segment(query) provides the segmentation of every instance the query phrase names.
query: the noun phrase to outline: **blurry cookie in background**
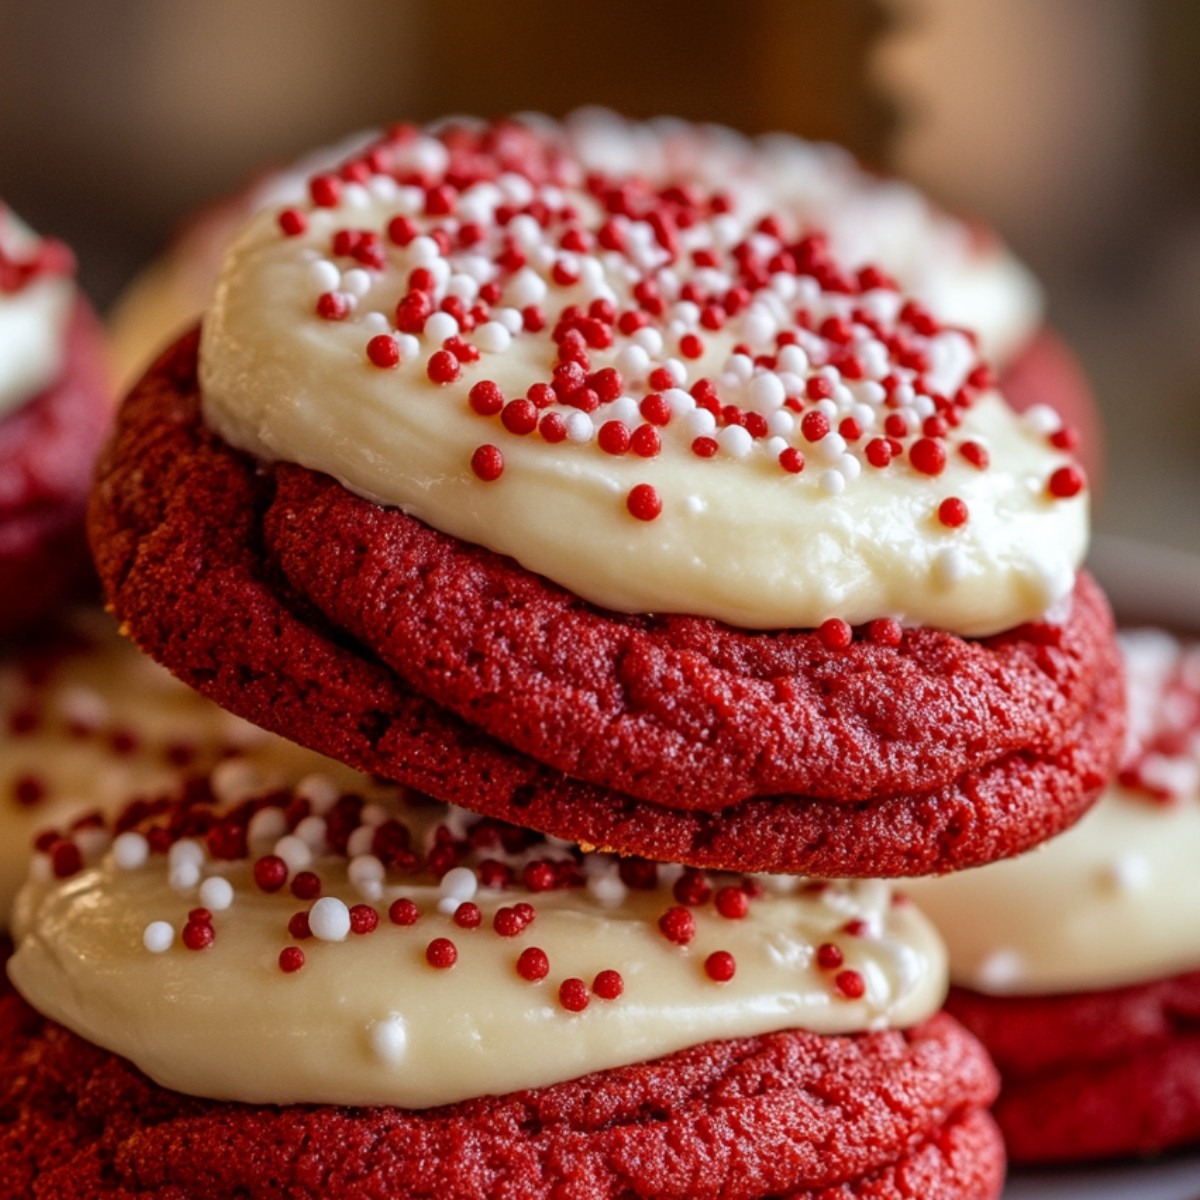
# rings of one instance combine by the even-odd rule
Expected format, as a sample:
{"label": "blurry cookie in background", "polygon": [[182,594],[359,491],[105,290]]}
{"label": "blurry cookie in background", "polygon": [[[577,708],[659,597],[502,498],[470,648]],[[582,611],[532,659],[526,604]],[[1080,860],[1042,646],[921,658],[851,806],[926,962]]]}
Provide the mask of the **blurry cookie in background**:
{"label": "blurry cookie in background", "polygon": [[95,456],[113,411],[99,324],[74,281],[74,257],[63,243],[38,237],[0,202],[0,638],[42,620],[66,597],[86,587],[91,572],[81,524]]}
{"label": "blurry cookie in background", "polygon": [[1004,1079],[996,1111],[1013,1162],[1032,1164],[1154,1154],[1200,1141],[1200,880],[1194,860],[1200,840],[1200,645],[1148,628],[1121,634],[1127,673],[1130,729],[1124,768],[1094,809],[1072,830],[1022,858],[940,879],[912,881],[908,891],[931,914],[950,944],[953,987],[948,1007],[986,1043]]}

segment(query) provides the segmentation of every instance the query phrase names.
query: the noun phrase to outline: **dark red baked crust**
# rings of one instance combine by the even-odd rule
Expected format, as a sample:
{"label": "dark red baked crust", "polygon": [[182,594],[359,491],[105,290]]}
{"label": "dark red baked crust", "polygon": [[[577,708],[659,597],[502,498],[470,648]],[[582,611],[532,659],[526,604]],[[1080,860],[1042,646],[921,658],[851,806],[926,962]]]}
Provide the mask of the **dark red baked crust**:
{"label": "dark red baked crust", "polygon": [[998,1195],[1004,1166],[999,1137],[984,1109],[996,1092],[995,1073],[977,1042],[942,1014],[913,1031],[830,1038],[795,1032],[702,1045],[656,1061],[599,1073],[567,1083],[423,1111],[304,1106],[247,1106],[186,1097],[158,1087],[126,1062],[40,1017],[11,992],[0,1001],[0,1193],[6,1197],[245,1198],[314,1197],[464,1200],[661,1197],[694,1200],[775,1197],[900,1200],[968,1200]]}
{"label": "dark red baked crust", "polygon": [[92,577],[83,525],[86,502],[95,460],[111,416],[108,382],[105,376],[99,326],[87,303],[77,301],[67,333],[62,374],[52,385],[0,421],[0,637],[47,616],[65,598]]}
{"label": "dark red baked crust", "polygon": [[946,1006],[984,1042],[1002,1074],[1002,1094],[995,1111],[1014,1163],[1049,1163],[1150,1154],[1200,1142],[1200,970],[1147,983],[1087,993],[997,998],[955,987]]}
{"label": "dark red baked crust", "polygon": [[[1114,762],[1122,726],[1120,667],[1107,610],[1093,583],[1082,576],[1066,631],[1035,627],[994,640],[997,672],[1010,660],[1022,664],[1011,679],[1051,703],[1056,671],[1075,678],[1083,700],[1057,695],[1058,736],[1049,746],[1040,734],[929,790],[877,794],[868,802],[842,796],[767,795],[710,812],[666,806],[569,775],[492,737],[409,686],[292,587],[264,541],[264,516],[278,538],[279,511],[271,512],[277,482],[304,478],[296,471],[262,472],[206,430],[201,421],[195,379],[195,336],[188,336],[164,356],[126,403],[100,467],[89,520],[94,552],[114,609],[141,646],[195,688],[249,719],[334,757],[469,808],[584,843],[701,866],[842,876],[886,876],[946,871],[1017,853],[1070,825],[1091,803]],[[875,717],[881,712],[853,668],[854,653],[838,662],[809,635],[795,635],[805,658],[820,665]],[[935,632],[906,635],[905,646],[922,647],[929,677],[979,655],[971,644]],[[723,638],[730,658],[752,654],[769,661],[773,635],[747,637],[706,622],[711,634]],[[836,764],[846,720],[822,730],[826,762]],[[704,805],[708,785],[673,801]],[[984,703],[979,725],[1006,723]],[[993,698],[982,670],[975,694]],[[893,655],[905,670],[911,658],[902,648]],[[696,631],[697,622],[674,621],[666,625]],[[882,647],[860,647],[871,664]],[[626,629],[638,621],[609,617]]]}

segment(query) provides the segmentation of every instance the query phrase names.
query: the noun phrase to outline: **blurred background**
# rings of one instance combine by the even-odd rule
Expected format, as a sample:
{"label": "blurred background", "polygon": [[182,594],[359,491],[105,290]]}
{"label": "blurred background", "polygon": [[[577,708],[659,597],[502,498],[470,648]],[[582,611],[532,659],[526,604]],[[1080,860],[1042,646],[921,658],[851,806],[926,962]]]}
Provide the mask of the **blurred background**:
{"label": "blurred background", "polygon": [[457,0],[0,0],[0,196],[39,230],[68,239],[80,256],[82,284],[104,310],[192,209],[239,186],[256,172],[362,126],[462,112],[492,115],[528,108],[559,114],[585,102],[609,105],[631,116],[668,114],[727,123],[749,133],[778,129],[840,141],[877,167],[912,178],[949,206],[990,221],[1040,276],[1048,292],[1051,320],[1078,351],[1099,397],[1108,434],[1108,467],[1098,526],[1200,553],[1200,224],[1200,5],[1193,0],[739,0],[608,0],[584,5]]}

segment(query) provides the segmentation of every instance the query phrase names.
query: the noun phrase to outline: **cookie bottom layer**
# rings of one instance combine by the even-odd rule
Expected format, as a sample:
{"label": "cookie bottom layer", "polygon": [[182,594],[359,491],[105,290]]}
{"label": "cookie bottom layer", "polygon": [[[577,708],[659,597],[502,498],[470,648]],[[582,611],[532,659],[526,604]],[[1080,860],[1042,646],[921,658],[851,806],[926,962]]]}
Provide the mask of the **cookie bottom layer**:
{"label": "cookie bottom layer", "polygon": [[1143,984],[1088,993],[1025,997],[994,997],[954,988],[946,1007],[985,1043],[1002,1073],[1002,1093],[994,1111],[1004,1133],[1011,1161],[1024,1164],[1070,1162],[1158,1153],[1200,1141],[1200,970]]}
{"label": "cookie bottom layer", "polygon": [[795,1032],[704,1045],[665,1058],[540,1089],[416,1112],[387,1109],[247,1106],[186,1097],[158,1087],[127,1063],[43,1019],[8,989],[0,998],[0,1192],[9,1197],[70,1196],[206,1200],[322,1197],[461,1200],[627,1200],[649,1196],[682,1200],[801,1200],[987,1200],[999,1194],[1004,1170],[1000,1138],[985,1109],[995,1092],[995,1074],[979,1045],[944,1013],[915,1030],[833,1038]]}

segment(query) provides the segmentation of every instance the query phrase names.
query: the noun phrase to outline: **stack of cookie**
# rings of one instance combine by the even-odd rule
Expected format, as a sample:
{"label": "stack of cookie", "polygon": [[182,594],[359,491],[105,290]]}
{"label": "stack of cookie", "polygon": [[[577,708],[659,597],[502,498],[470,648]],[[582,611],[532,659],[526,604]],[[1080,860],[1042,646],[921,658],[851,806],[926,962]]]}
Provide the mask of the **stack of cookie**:
{"label": "stack of cookie", "polygon": [[740,146],[720,181],[674,165],[666,134],[658,166],[584,163],[566,133],[540,122],[453,123],[429,132],[400,126],[309,182],[305,200],[256,216],[235,241],[201,333],[185,336],[160,359],[124,405],[92,499],[92,547],[115,612],[142,648],[220,706],[318,753],[234,788],[201,771],[169,793],[137,797],[113,819],[46,833],[18,906],[12,979],[44,1018],[26,1014],[5,1087],[14,1121],[4,1168],[95,1195],[994,1197],[1003,1153],[987,1113],[996,1083],[982,1050],[940,1007],[946,966],[932,930],[881,878],[953,870],[1017,853],[1070,825],[1092,802],[1113,765],[1123,726],[1119,662],[1104,598],[1078,567],[1086,545],[1087,480],[1071,456],[1072,434],[1042,408],[1020,419],[1002,401],[971,334],[902,292],[884,268],[829,243],[794,194],[821,156],[802,146]]}

